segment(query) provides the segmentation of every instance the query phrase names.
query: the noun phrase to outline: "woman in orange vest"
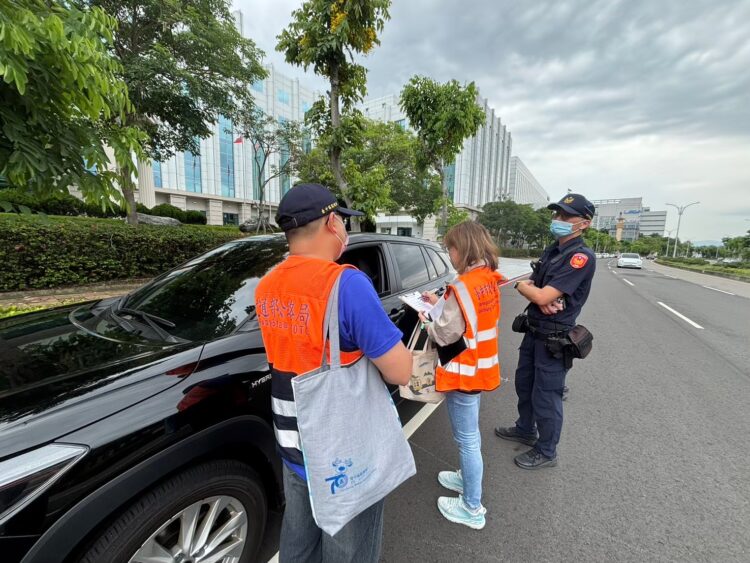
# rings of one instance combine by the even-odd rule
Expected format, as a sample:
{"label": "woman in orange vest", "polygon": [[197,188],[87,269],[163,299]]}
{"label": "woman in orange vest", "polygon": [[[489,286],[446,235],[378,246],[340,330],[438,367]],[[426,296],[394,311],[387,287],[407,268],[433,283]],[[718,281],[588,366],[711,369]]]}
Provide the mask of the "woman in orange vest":
{"label": "woman in orange vest", "polygon": [[[498,284],[504,279],[498,272],[498,251],[487,230],[476,222],[466,221],[450,229],[443,240],[452,264],[459,274],[457,279],[449,285],[443,297],[445,301],[441,316],[431,321],[420,313],[430,338],[446,350],[462,350],[450,360],[436,368],[436,389],[445,393],[446,400],[454,438],[459,448],[461,470],[439,472],[438,481],[444,487],[460,494],[456,497],[439,497],[438,510],[450,521],[481,530],[485,526],[486,509],[481,504],[483,464],[478,420],[481,392],[495,390],[500,384],[500,368],[498,360],[498,324],[501,310]],[[439,299],[435,294],[425,293],[424,298],[435,304]]]}

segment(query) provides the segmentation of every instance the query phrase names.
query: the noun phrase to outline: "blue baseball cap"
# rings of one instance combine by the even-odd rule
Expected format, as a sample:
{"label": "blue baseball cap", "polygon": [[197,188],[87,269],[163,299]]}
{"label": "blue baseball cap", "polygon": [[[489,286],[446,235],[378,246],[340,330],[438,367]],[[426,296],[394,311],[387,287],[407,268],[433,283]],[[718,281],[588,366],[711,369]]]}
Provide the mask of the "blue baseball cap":
{"label": "blue baseball cap", "polygon": [[583,217],[590,220],[594,217],[596,210],[594,204],[590,202],[587,198],[579,194],[569,193],[558,202],[549,204],[546,208],[553,210],[560,210],[569,215]]}
{"label": "blue baseball cap", "polygon": [[300,227],[334,212],[343,216],[363,216],[364,213],[341,207],[333,193],[327,188],[319,184],[307,183],[295,185],[281,200],[276,216],[276,222],[283,231],[287,231]]}

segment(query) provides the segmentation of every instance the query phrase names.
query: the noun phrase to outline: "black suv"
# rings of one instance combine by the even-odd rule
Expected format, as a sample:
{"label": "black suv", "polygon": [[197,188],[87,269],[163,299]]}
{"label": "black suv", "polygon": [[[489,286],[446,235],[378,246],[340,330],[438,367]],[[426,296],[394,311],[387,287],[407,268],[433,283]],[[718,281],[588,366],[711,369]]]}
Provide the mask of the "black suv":
{"label": "black suv", "polygon": [[[255,315],[254,292],[259,279],[285,256],[288,249],[283,235],[251,237],[225,244],[166,273],[129,295],[0,320],[0,557],[4,563],[45,562],[253,561],[264,534],[268,512],[283,506],[279,459],[275,452],[270,407],[270,375]],[[417,318],[398,298],[401,293],[442,287],[455,275],[446,254],[435,243],[385,235],[354,234],[341,262],[352,264],[370,276],[386,311],[408,338]]]}

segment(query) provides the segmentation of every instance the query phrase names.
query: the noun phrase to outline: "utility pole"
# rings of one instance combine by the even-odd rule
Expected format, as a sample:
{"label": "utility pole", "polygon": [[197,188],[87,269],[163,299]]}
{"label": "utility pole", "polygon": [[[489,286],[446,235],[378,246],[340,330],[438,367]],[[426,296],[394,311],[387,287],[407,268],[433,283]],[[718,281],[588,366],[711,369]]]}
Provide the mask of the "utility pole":
{"label": "utility pole", "polygon": [[666,231],[668,236],[667,237],[667,246],[665,254],[665,257],[669,257],[669,246],[672,232],[674,232],[674,230],[670,230]]}
{"label": "utility pole", "polygon": [[676,257],[678,244],[680,227],[682,214],[687,208],[693,205],[699,204],[701,202],[694,202],[683,206],[679,206],[674,204],[668,203],[664,204],[666,205],[674,207],[678,210],[678,220],[675,245],[673,252],[673,257]]}

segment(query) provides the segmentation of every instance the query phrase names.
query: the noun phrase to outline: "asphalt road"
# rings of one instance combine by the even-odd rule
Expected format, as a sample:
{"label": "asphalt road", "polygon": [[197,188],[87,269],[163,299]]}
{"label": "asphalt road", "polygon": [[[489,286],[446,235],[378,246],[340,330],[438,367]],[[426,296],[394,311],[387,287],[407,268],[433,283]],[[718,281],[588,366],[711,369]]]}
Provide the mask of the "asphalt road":
{"label": "asphalt road", "polygon": [[484,503],[488,510],[487,527],[479,532],[444,521],[435,507],[437,497],[446,493],[436,482],[437,471],[457,467],[458,459],[444,404],[410,437],[419,472],[386,500],[383,562],[539,561],[750,561],[750,298],[724,293],[650,270],[609,270],[606,260],[599,260],[591,297],[579,321],[595,333],[594,350],[586,360],[578,361],[567,377],[572,394],[565,404],[565,420],[557,468],[526,472],[514,466],[512,458],[526,447],[495,438],[493,426],[512,424],[516,417],[513,378],[521,336],[510,331],[511,320],[523,307],[522,299],[511,288],[504,289],[500,339],[502,376],[509,379],[498,391],[483,395],[480,421],[485,465]]}

